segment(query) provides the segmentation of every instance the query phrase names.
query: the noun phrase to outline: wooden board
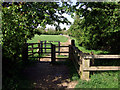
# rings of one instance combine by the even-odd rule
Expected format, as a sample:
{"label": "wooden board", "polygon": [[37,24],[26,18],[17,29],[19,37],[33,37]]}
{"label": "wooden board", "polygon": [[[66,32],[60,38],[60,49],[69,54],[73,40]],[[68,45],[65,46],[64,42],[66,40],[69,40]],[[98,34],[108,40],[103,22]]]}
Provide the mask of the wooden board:
{"label": "wooden board", "polygon": [[84,55],[83,57],[89,59],[93,59],[91,58],[98,59],[120,59],[120,55]]}
{"label": "wooden board", "polygon": [[108,71],[111,70],[109,71],[114,70],[120,70],[120,66],[92,66],[88,68],[84,68],[84,71]]}

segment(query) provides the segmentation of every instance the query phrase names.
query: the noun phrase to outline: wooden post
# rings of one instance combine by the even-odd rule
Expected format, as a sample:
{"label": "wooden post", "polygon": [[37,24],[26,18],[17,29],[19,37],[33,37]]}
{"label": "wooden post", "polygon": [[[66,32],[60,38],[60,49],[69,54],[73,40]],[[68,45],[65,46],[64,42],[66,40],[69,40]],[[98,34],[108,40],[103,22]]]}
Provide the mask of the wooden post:
{"label": "wooden post", "polygon": [[44,44],[45,46],[45,54],[46,52],[46,39]]}
{"label": "wooden post", "polygon": [[39,60],[37,61],[40,61],[40,42],[38,45],[39,50],[38,51],[39,59],[38,57]]}
{"label": "wooden post", "polygon": [[[92,65],[94,65],[94,57],[92,57]],[[91,51],[91,55],[94,55],[93,51],[92,53]]]}
{"label": "wooden post", "polygon": [[84,68],[89,68],[90,64],[90,59],[86,59],[86,61],[83,57],[82,62],[82,64],[80,66],[81,71],[80,69],[81,73],[81,75],[80,75],[82,80],[87,80],[88,82],[89,78],[89,71],[84,71]]}
{"label": "wooden post", "polygon": [[38,61],[40,61],[40,49],[41,51],[40,46],[41,48],[40,44],[40,40],[38,40],[38,44],[39,42],[38,47],[38,54],[39,56]]}
{"label": "wooden post", "polygon": [[55,45],[51,44],[51,63],[55,63],[55,56],[56,58],[55,54],[56,56],[55,51]]}
{"label": "wooden post", "polygon": [[71,41],[71,45],[75,46],[75,40],[72,39]]}
{"label": "wooden post", "polygon": [[43,41],[40,41],[41,45],[41,54],[43,54]]}
{"label": "wooden post", "polygon": [[69,45],[69,60],[72,60],[72,47],[73,46]]}
{"label": "wooden post", "polygon": [[32,46],[32,58],[34,56],[33,51],[33,43]]}
{"label": "wooden post", "polygon": [[40,40],[38,40],[38,43],[40,43]]}
{"label": "wooden post", "polygon": [[25,43],[23,47],[22,54],[22,60],[26,63],[28,60],[28,43]]}
{"label": "wooden post", "polygon": [[58,53],[59,51],[58,55],[60,55],[60,40],[58,43],[59,48],[58,46]]}

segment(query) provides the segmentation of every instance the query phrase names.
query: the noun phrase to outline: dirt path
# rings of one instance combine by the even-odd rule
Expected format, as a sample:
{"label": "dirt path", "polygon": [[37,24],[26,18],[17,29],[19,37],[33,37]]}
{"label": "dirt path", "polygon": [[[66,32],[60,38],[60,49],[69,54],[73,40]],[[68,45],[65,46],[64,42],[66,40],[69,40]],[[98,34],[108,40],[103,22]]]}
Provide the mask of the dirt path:
{"label": "dirt path", "polygon": [[[78,81],[72,81],[71,83],[70,78],[71,78],[70,74],[69,69],[65,64],[61,64],[53,65],[49,63],[35,63],[37,64],[33,66],[25,69],[24,72],[24,74],[28,77],[26,78],[32,82],[31,84],[35,89],[36,90],[37,88],[46,89],[54,88],[55,89],[65,89],[74,88],[76,86],[77,82]],[[70,45],[70,39],[68,39],[68,41],[64,43],[60,43],[63,45]],[[52,61],[49,59],[44,59],[46,58],[39,60],[42,61],[40,60],[44,61]],[[62,49],[63,52],[66,49]]]}
{"label": "dirt path", "polygon": [[28,68],[25,69],[24,74],[28,77],[26,78],[32,82],[32,86],[36,89],[36,88],[47,89],[53,88],[55,89],[62,88],[60,89],[70,88],[74,88],[77,83],[76,81],[72,82],[70,82],[70,76],[68,67],[65,65],[54,65],[47,63],[36,63],[36,65],[32,67]]}

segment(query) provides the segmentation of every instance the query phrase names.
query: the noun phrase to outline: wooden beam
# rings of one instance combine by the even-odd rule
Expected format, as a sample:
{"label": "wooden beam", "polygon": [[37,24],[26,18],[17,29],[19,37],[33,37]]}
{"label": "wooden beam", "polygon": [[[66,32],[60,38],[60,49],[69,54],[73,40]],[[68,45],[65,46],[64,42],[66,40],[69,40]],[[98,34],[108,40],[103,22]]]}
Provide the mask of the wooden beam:
{"label": "wooden beam", "polygon": [[27,57],[30,58],[52,58],[50,57]]}
{"label": "wooden beam", "polygon": [[89,70],[84,70],[85,68],[89,68],[90,66],[90,59],[85,59],[87,60],[83,59],[83,61],[81,69],[82,69],[81,72],[81,76],[80,76],[82,80],[87,80],[88,82],[89,78],[89,74],[90,74]]}
{"label": "wooden beam", "polygon": [[57,53],[70,53],[68,52],[54,52]]}
{"label": "wooden beam", "polygon": [[98,59],[120,59],[120,55],[84,55],[83,57],[87,59],[93,59],[91,58]]}
{"label": "wooden beam", "polygon": [[[40,43],[28,43],[28,46],[38,44],[42,44]],[[46,43],[46,45],[50,45],[52,43]]]}
{"label": "wooden beam", "polygon": [[68,58],[54,58],[57,59],[70,59]]}
{"label": "wooden beam", "polygon": [[70,47],[68,46],[55,46],[58,47]]}
{"label": "wooden beam", "polygon": [[120,66],[92,66],[88,68],[87,69],[85,66],[84,71],[107,71],[116,70],[120,70]]}
{"label": "wooden beam", "polygon": [[55,45],[51,44],[51,62],[54,63],[55,63],[55,62],[56,58],[55,60],[56,56],[55,49]]}

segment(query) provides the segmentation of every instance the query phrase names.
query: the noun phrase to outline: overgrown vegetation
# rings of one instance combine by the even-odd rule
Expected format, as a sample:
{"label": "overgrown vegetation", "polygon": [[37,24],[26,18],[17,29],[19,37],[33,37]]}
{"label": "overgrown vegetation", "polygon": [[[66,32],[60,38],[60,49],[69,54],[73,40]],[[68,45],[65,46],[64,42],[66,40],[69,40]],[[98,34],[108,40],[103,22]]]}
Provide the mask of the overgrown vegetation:
{"label": "overgrown vegetation", "polygon": [[75,38],[73,37],[69,37],[74,40],[75,40],[75,46],[79,48],[78,49],[85,53],[89,53],[93,52],[95,54],[108,54],[109,52],[108,51],[98,50],[90,50],[84,47],[79,45],[79,41]]}
{"label": "overgrown vegetation", "polygon": [[[55,14],[57,11],[60,14],[64,13],[63,8],[65,8],[66,5],[64,4],[65,6],[59,6],[59,3],[53,2],[3,2],[2,5],[2,35],[3,33],[2,42],[2,62],[3,70],[2,74],[3,80],[3,90],[14,90],[18,88],[19,76],[18,78],[17,72],[22,72],[19,70],[24,66],[20,63],[24,63],[22,61],[22,49],[24,46],[24,44],[27,40],[32,38],[37,33],[36,30],[36,29],[39,23],[42,27],[45,27],[46,24],[53,24],[56,26],[56,30],[59,30],[60,27],[59,26],[60,23],[71,23],[63,16],[61,17]],[[19,67],[20,69],[18,69]],[[56,22],[58,23],[55,23]]]}
{"label": "overgrown vegetation", "polygon": [[[84,2],[86,3],[81,3],[81,5],[79,9],[76,9],[76,16],[74,17],[74,21],[75,20],[73,24],[68,31],[69,35],[73,36],[74,37],[78,40],[79,45],[91,50],[93,49],[97,50],[101,50],[110,51],[110,52],[115,54],[116,53],[120,53],[120,47],[119,49],[120,43],[120,39],[119,41],[120,35],[120,26],[119,19],[120,21],[120,16],[119,9],[120,11],[119,3],[117,2]],[[76,4],[79,5],[79,2]]]}

